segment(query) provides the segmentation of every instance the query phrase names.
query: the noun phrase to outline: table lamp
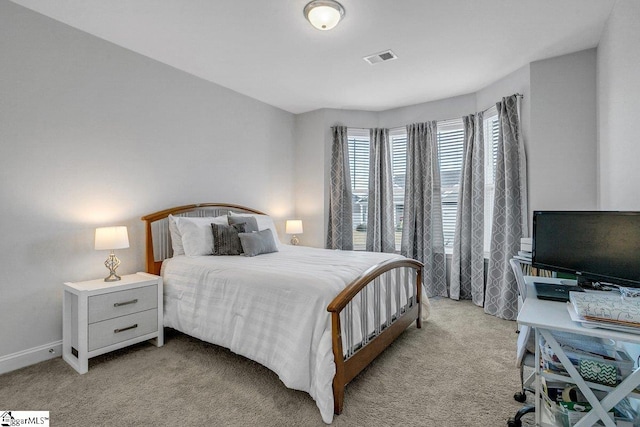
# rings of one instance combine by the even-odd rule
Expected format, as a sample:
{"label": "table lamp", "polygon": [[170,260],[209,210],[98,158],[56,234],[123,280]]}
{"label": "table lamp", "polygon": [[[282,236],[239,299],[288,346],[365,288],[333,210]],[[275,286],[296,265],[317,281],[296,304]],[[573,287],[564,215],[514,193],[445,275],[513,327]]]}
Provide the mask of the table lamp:
{"label": "table lamp", "polygon": [[116,274],[116,269],[120,264],[120,260],[114,255],[114,250],[117,249],[129,248],[129,243],[127,230],[127,226],[116,226],[112,227],[102,227],[96,228],[95,235],[95,250],[110,250],[110,254],[104,263],[110,273],[109,276],[104,279],[105,282],[111,282],[120,280],[122,278]]}
{"label": "table lamp", "polygon": [[285,229],[286,234],[292,234],[291,243],[293,245],[299,245],[299,240],[295,234],[303,234],[303,226],[301,220],[287,220],[286,223],[286,231]]}

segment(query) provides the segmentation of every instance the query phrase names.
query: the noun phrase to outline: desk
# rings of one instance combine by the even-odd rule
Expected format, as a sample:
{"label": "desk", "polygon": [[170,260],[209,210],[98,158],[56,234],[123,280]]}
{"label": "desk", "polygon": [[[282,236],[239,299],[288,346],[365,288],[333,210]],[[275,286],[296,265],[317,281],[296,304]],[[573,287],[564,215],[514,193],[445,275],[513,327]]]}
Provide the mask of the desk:
{"label": "desk", "polygon": [[[536,337],[536,361],[540,361],[539,339],[541,335],[550,346],[560,360],[570,376],[566,381],[575,383],[592,406],[592,410],[574,426],[583,427],[591,426],[600,419],[608,427],[616,427],[615,423],[609,418],[607,412],[640,385],[640,369],[637,369],[615,388],[585,382],[576,369],[571,363],[562,349],[550,332],[555,331],[564,331],[582,335],[615,340],[616,341],[640,344],[640,334],[621,332],[599,328],[586,328],[571,320],[565,303],[542,300],[537,299],[533,282],[560,283],[560,279],[525,276],[525,281],[527,288],[527,297],[517,319],[518,323],[529,326],[535,329]],[[541,371],[540,364],[536,362],[536,395],[535,402],[536,408],[541,408]],[[600,402],[592,391],[592,388],[608,391],[607,396]],[[541,419],[541,410],[536,410],[536,426],[548,426]]]}

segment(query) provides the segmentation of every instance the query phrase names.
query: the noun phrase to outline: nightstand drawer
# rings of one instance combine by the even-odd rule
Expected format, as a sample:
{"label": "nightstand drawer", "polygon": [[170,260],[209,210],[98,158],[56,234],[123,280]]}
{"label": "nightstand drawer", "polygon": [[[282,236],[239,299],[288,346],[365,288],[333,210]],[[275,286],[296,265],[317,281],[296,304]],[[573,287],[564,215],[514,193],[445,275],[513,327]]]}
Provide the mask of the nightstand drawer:
{"label": "nightstand drawer", "polygon": [[157,308],[158,298],[157,284],[148,286],[93,296],[88,298],[88,308],[89,324],[130,314]]}
{"label": "nightstand drawer", "polygon": [[158,330],[158,314],[157,309],[153,309],[141,312],[106,320],[88,325],[88,351],[92,351],[104,347],[154,332]]}

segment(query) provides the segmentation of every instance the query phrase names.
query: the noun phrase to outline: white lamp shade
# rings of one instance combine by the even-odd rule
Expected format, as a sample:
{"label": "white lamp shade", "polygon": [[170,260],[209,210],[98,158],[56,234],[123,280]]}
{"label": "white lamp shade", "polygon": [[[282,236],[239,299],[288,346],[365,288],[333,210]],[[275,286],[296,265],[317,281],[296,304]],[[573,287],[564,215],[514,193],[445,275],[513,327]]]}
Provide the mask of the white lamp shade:
{"label": "white lamp shade", "polygon": [[116,226],[112,227],[104,227],[96,228],[95,235],[95,250],[108,250],[128,248],[129,244],[128,235],[126,226]]}
{"label": "white lamp shade", "polygon": [[303,232],[303,228],[302,221],[300,220],[287,220],[286,223],[286,231],[285,229],[286,234],[302,234]]}
{"label": "white lamp shade", "polygon": [[330,30],[337,25],[344,15],[344,9],[338,2],[331,0],[316,0],[311,2],[305,7],[304,12],[306,17],[313,26],[318,29],[323,31]]}

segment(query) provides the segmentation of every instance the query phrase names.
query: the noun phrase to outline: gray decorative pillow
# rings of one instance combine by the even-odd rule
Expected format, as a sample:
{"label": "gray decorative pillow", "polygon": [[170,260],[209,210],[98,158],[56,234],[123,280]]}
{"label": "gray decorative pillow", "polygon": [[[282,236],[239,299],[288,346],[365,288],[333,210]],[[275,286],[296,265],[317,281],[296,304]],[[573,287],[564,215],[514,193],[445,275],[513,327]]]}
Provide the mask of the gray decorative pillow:
{"label": "gray decorative pillow", "polygon": [[235,224],[230,226],[213,223],[211,224],[213,236],[213,255],[238,255],[242,254],[242,246],[239,237],[239,233],[244,233],[245,229],[245,224]]}
{"label": "gray decorative pillow", "polygon": [[254,232],[260,231],[259,230],[256,218],[251,216],[246,216],[232,215],[231,212],[228,216],[228,224],[230,225],[241,224],[245,224],[245,232],[249,233]]}
{"label": "gray decorative pillow", "polygon": [[277,252],[278,249],[271,230],[266,228],[265,230],[248,233],[239,233],[238,235],[240,239],[244,255],[250,257],[262,254]]}

